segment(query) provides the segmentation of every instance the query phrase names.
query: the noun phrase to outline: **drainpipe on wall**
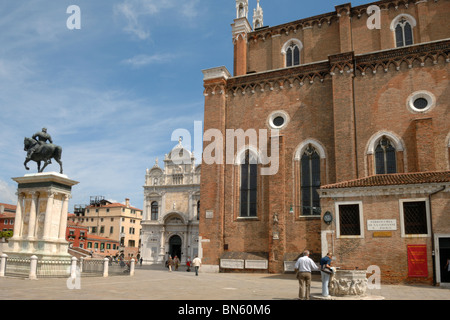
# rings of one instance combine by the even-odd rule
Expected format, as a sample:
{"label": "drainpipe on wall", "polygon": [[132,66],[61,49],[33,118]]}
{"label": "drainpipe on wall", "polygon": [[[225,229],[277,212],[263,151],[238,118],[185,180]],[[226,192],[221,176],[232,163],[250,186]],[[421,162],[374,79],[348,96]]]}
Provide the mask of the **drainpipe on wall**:
{"label": "drainpipe on wall", "polygon": [[437,286],[436,279],[436,272],[435,253],[435,244],[434,237],[433,224],[432,205],[431,198],[432,196],[445,190],[447,186],[443,186],[442,188],[428,195],[429,201],[429,205],[431,234],[431,240],[432,254],[432,258],[433,278],[433,286]]}

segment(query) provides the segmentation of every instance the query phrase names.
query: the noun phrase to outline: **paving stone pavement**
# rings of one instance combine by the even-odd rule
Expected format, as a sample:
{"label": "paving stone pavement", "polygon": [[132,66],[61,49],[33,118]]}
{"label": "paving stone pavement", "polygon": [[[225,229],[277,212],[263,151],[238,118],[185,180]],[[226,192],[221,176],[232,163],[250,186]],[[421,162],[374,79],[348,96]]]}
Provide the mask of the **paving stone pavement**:
{"label": "paving stone pavement", "polygon": [[[225,273],[200,273],[198,277],[192,272],[187,272],[183,269],[171,272],[160,267],[141,267],[137,266],[134,276],[82,277],[78,288],[72,289],[76,283],[70,282],[66,278],[33,280],[13,278],[0,278],[0,300],[181,300],[185,301],[202,300],[220,300],[224,301],[251,300],[297,300],[299,285],[293,274],[247,274]],[[380,290],[369,290],[366,299],[401,300],[450,300],[450,288],[426,286],[398,285],[382,285]],[[321,296],[321,287],[320,276],[313,276],[311,295],[317,297]]]}

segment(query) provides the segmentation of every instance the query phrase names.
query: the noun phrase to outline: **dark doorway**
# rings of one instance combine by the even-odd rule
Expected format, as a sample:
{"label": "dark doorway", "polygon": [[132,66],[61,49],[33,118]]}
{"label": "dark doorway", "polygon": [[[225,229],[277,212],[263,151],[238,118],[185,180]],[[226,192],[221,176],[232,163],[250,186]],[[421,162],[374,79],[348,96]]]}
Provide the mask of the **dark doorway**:
{"label": "dark doorway", "polygon": [[450,238],[439,238],[439,256],[441,283],[450,283],[450,270],[449,272],[450,266],[446,264],[449,263],[450,265]]}
{"label": "dark doorway", "polygon": [[182,245],[182,241],[180,237],[176,235],[175,235],[171,237],[169,241],[169,253],[173,259],[176,255],[181,261],[181,256],[182,252],[181,249]]}

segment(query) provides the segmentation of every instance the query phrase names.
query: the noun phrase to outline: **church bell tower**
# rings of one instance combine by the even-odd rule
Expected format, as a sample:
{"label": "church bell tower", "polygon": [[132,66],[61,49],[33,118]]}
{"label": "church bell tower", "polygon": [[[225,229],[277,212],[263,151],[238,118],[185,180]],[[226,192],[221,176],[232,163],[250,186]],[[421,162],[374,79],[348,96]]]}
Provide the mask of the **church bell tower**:
{"label": "church bell tower", "polygon": [[247,72],[247,34],[251,32],[252,28],[248,20],[248,0],[236,0],[236,18],[232,26],[232,32],[234,47],[234,76],[245,75]]}

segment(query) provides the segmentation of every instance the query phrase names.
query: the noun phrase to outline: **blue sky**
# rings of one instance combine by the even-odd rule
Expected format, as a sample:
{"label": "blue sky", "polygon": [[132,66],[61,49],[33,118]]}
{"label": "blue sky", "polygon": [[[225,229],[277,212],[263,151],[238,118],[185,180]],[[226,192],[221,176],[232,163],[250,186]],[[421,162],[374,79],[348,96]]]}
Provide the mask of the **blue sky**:
{"label": "blue sky", "polygon": [[[23,148],[23,139],[46,127],[54,142],[63,148],[64,174],[81,183],[73,188],[69,211],[77,204],[88,204],[90,196],[99,195],[118,202],[130,197],[131,204],[139,208],[143,208],[143,188],[146,168],[152,168],[156,158],[162,159],[178,142],[172,140],[172,133],[180,127],[194,133],[194,121],[203,121],[203,76],[201,70],[224,65],[232,72],[233,56],[231,25],[236,13],[234,0],[37,0],[29,1],[1,0],[0,8],[0,203],[16,204],[16,184],[11,178],[37,172],[34,161],[29,163],[30,171],[25,170],[23,164],[26,154]],[[264,24],[271,26],[334,11],[334,7],[348,1],[314,0],[260,0],[264,13]],[[65,12],[70,5],[77,5],[81,10],[81,29],[69,30],[65,24],[70,15]],[[249,0],[249,21],[256,6],[256,0]],[[54,162],[45,171],[58,171],[58,165]],[[359,0],[351,2],[353,6],[371,2]]]}

